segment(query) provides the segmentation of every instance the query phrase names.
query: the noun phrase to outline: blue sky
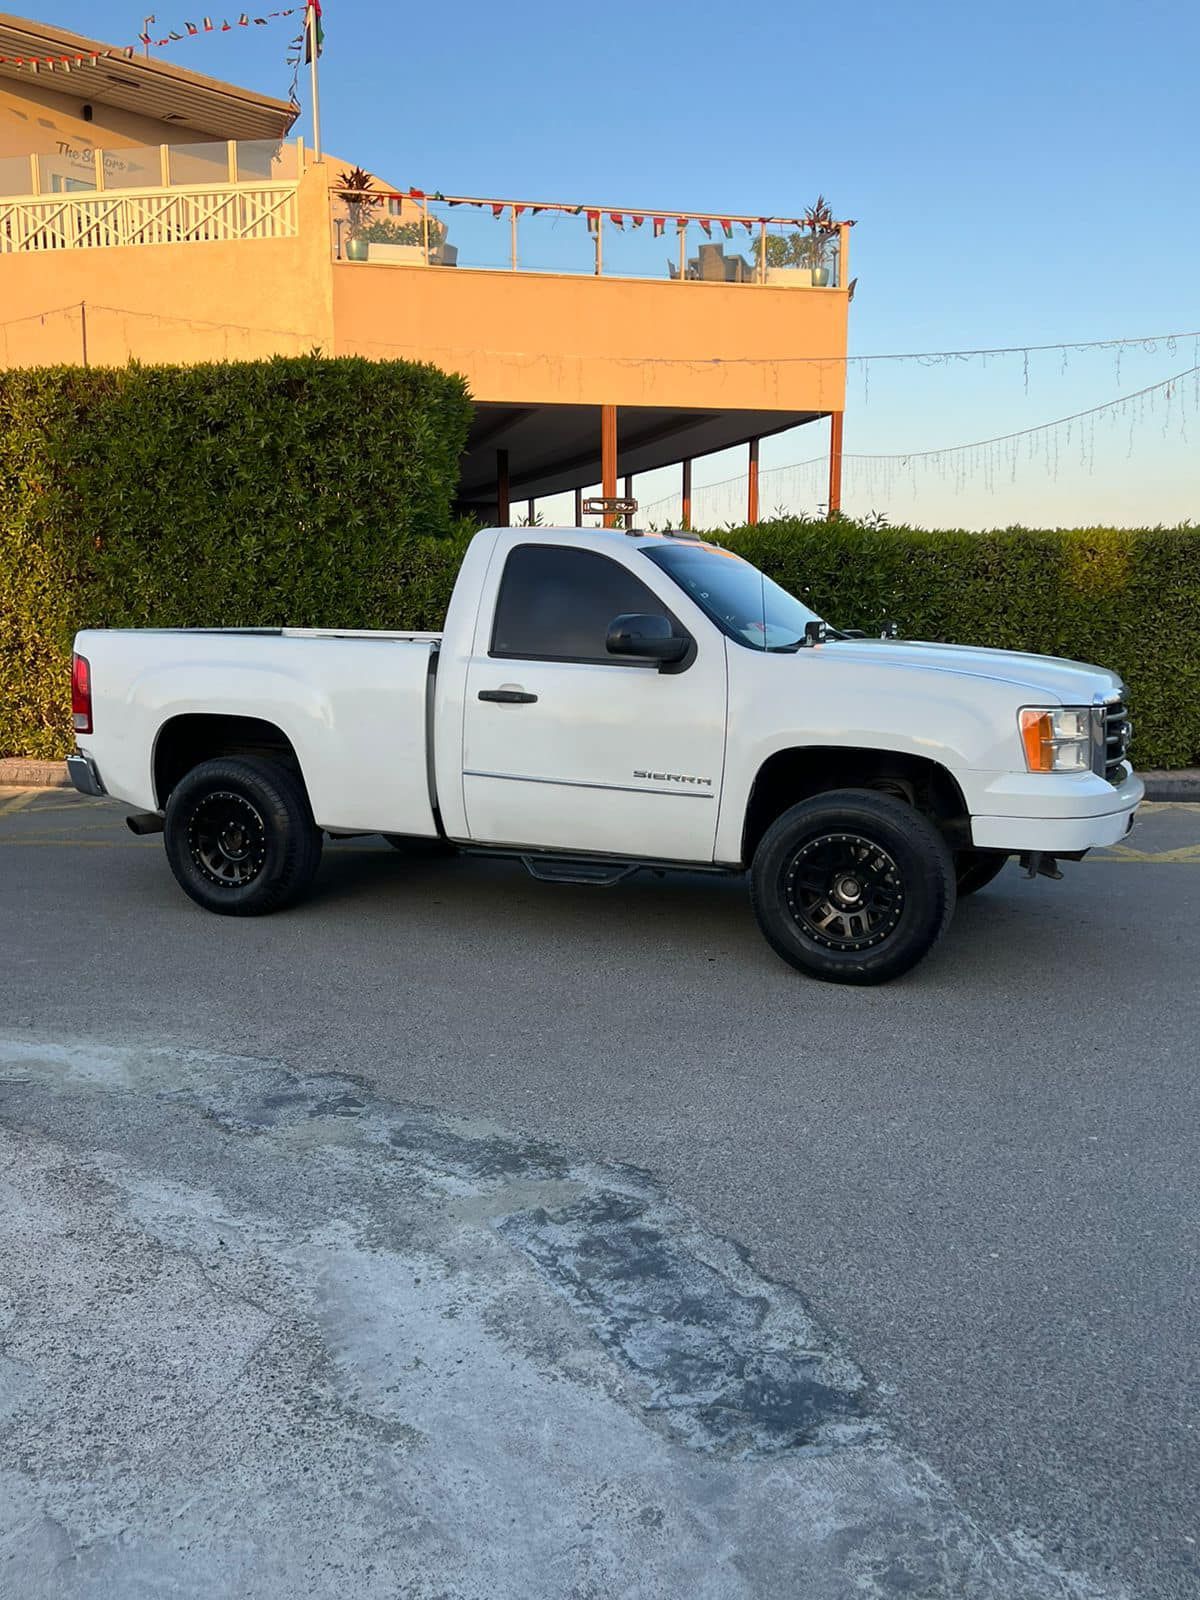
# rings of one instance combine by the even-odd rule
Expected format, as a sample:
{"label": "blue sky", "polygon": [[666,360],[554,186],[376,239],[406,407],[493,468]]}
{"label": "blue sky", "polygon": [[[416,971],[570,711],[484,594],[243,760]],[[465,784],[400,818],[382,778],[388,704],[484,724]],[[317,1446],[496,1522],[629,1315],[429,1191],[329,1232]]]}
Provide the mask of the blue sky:
{"label": "blue sky", "polygon": [[[538,0],[407,7],[376,0],[328,0],[321,84],[324,144],[401,184],[461,193],[589,199],[635,206],[790,215],[823,191],[838,214],[856,217],[851,349],[871,353],[1095,339],[1200,328],[1200,211],[1195,204],[1197,139],[1195,116],[1200,9],[1193,0],[1046,0],[986,6],[863,1],[835,8],[762,0],[754,7],[658,5],[615,0],[591,11]],[[920,473],[915,489],[847,464],[847,508],[932,523],[1150,522],[1200,516],[1200,397],[1190,382],[1165,410],[1098,429],[1093,450],[1061,449],[1056,477],[1041,460],[1020,464],[1016,481],[986,486],[979,474]],[[884,453],[937,448],[1029,427],[1161,380],[1199,360],[1191,342],[1170,351],[1109,353],[1034,358],[1026,383],[1021,360],[928,368],[878,365],[850,380],[846,451]],[[285,95],[290,21],[180,42],[169,54],[179,64]],[[141,18],[110,0],[58,0],[32,14],[121,44],[137,35]],[[824,423],[763,444],[764,469],[823,451]],[[185,0],[155,0],[162,29],[199,16]],[[710,481],[742,469],[727,456],[704,464]],[[644,502],[665,491],[648,481],[638,487]]]}

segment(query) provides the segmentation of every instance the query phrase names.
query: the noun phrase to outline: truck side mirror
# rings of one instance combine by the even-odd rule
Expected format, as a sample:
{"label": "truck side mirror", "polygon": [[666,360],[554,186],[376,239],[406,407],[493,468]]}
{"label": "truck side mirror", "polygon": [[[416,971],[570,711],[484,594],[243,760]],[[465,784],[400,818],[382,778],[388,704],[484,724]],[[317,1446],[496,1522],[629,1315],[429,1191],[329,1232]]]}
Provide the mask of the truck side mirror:
{"label": "truck side mirror", "polygon": [[682,660],[690,648],[691,640],[674,632],[670,619],[662,615],[623,614],[615,618],[609,625],[606,642],[607,652],[613,655],[653,660],[664,663],[673,663]]}

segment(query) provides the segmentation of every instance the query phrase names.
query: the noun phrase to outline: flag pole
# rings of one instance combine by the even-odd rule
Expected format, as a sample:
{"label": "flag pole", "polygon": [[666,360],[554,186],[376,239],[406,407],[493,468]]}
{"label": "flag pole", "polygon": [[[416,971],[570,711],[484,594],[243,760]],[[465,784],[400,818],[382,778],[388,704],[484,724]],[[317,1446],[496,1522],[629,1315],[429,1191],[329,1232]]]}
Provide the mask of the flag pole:
{"label": "flag pole", "polygon": [[311,71],[312,121],[314,160],[316,164],[322,164],[320,122],[318,67],[319,45],[315,24],[316,14],[311,0],[307,0],[305,11],[305,23]]}

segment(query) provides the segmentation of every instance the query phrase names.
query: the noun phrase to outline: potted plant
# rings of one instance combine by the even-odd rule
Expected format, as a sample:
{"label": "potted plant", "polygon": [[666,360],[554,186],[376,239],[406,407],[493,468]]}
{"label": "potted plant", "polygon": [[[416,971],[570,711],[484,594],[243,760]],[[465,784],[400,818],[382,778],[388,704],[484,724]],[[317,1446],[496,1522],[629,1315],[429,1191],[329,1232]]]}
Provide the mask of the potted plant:
{"label": "potted plant", "polygon": [[808,207],[802,220],[806,232],[804,240],[812,269],[812,284],[817,287],[827,287],[830,280],[830,261],[832,243],[838,234],[838,228],[828,203],[822,195],[818,195],[816,202]]}
{"label": "potted plant", "polygon": [[754,240],[756,261],[761,265],[765,246],[765,268],[763,272],[764,282],[779,287],[811,286],[812,272],[808,254],[808,240],[800,232],[794,231],[788,234],[769,233]]}
{"label": "potted plant", "polygon": [[[833,240],[838,236],[838,228],[828,204],[822,195],[807,208],[801,220],[801,229],[785,234],[769,233],[765,235],[765,281],[776,286],[804,286],[827,287],[830,280],[830,263]],[[761,236],[755,243],[756,256],[761,263],[764,240]]]}
{"label": "potted plant", "polygon": [[370,260],[406,264],[425,265],[427,260],[426,247],[429,261],[437,260],[442,249],[446,228],[445,224],[434,218],[400,222],[380,219],[372,222],[364,228],[360,236],[367,246]]}
{"label": "potted plant", "polygon": [[368,245],[364,235],[374,208],[379,204],[382,196],[372,191],[373,177],[359,166],[339,175],[339,193],[345,206],[349,228],[346,250],[347,258],[352,261],[365,261],[368,257]]}

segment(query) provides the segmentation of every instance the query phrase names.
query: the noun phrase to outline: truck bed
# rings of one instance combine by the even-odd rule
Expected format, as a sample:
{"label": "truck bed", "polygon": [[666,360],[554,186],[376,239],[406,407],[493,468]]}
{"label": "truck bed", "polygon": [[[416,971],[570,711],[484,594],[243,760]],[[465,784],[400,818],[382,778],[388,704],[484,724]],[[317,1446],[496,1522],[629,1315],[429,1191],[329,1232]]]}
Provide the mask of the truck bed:
{"label": "truck bed", "polygon": [[79,736],[79,748],[96,759],[105,788],[114,796],[147,811],[161,807],[154,774],[154,751],[164,731],[182,717],[246,717],[267,723],[282,732],[297,756],[318,826],[335,831],[393,832],[433,837],[437,833],[428,773],[428,702],[441,634],[329,629],[280,628],[274,629],[159,629],[82,632],[75,648],[91,662],[95,732]]}

